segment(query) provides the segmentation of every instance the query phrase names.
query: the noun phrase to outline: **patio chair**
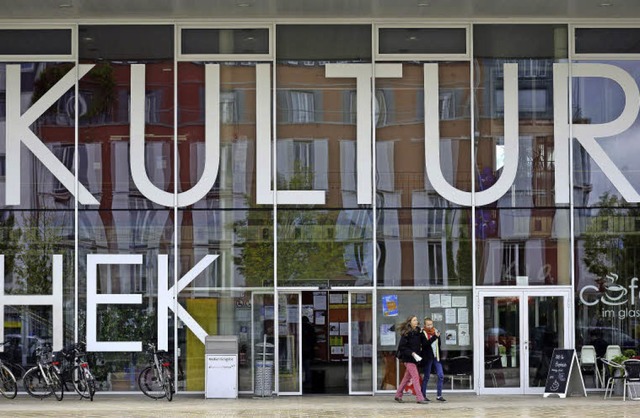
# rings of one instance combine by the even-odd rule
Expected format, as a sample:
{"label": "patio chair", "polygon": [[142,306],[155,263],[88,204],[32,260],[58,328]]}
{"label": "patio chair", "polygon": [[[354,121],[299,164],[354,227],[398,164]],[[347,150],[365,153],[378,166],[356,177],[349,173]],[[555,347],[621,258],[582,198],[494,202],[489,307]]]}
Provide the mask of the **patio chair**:
{"label": "patio chair", "polygon": [[[501,369],[502,365],[501,364],[501,360],[500,356],[485,356],[485,388],[487,386],[486,378],[490,375],[493,388],[494,387],[498,387],[498,375],[497,377],[498,370],[495,369]],[[503,375],[500,370],[500,375]],[[501,379],[504,380],[504,378]]]}
{"label": "patio chair", "polygon": [[[623,366],[625,371],[624,380],[624,388],[623,401],[626,401],[627,388],[629,390],[631,400],[636,400],[640,399],[637,392],[637,386],[640,385],[640,360],[631,359],[623,362]],[[631,393],[631,388],[633,388],[633,396]]]}
{"label": "patio chair", "polygon": [[596,351],[594,345],[585,345],[581,347],[580,361],[581,369],[584,371],[593,371],[594,375],[594,382],[596,388],[603,386],[604,384],[601,377],[597,361]]}
{"label": "patio chair", "polygon": [[473,362],[471,358],[467,356],[459,356],[447,360],[448,365],[448,369],[445,375],[451,382],[451,389],[453,390],[455,381],[459,381],[461,385],[468,383],[470,389],[472,389],[473,383]]}
{"label": "patio chair", "polygon": [[604,398],[606,399],[608,394],[609,399],[612,396],[616,381],[624,380],[625,370],[623,366],[613,361],[605,359],[601,359],[603,365],[606,381],[605,391]]}
{"label": "patio chair", "polygon": [[621,355],[622,353],[621,349],[619,345],[608,345],[605,354],[605,359],[610,361],[611,360],[615,357]]}
{"label": "patio chair", "polygon": [[[619,345],[608,345],[605,352],[604,356],[604,360],[605,359],[609,361],[613,360],[613,358],[622,354],[622,353],[621,349]],[[604,363],[602,367],[602,371],[601,375],[603,376],[602,381],[606,380],[605,379],[604,377],[606,372]]]}

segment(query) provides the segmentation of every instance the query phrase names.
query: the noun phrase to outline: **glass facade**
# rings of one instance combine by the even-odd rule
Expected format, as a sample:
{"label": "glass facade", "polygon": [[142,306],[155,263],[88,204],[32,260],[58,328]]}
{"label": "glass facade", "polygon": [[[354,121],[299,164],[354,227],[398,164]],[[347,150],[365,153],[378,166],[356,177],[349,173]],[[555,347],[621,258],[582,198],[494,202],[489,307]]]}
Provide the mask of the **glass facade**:
{"label": "glass facade", "polygon": [[[0,338],[11,342],[1,355],[25,367],[34,364],[35,347],[50,340],[55,347],[86,340],[102,391],[135,391],[138,372],[149,362],[141,347],[153,342],[174,356],[178,391],[201,392],[205,387],[204,344],[207,335],[237,335],[239,392],[255,394],[267,372],[268,387],[281,394],[326,393],[359,394],[394,391],[405,369],[394,356],[399,337],[396,326],[408,316],[430,317],[441,332],[445,387],[458,390],[536,393],[543,389],[551,348],[594,346],[601,356],[609,345],[636,351],[640,335],[636,260],[640,179],[634,164],[634,135],[638,129],[640,66],[633,47],[601,42],[600,32],[627,39],[633,31],[556,24],[522,25],[476,24],[444,27],[326,24],[281,24],[231,27],[159,25],[70,25],[68,29],[0,30],[0,39],[11,39],[11,48],[0,51],[0,184],[0,267]],[[45,37],[51,37],[51,47],[33,47]]]}

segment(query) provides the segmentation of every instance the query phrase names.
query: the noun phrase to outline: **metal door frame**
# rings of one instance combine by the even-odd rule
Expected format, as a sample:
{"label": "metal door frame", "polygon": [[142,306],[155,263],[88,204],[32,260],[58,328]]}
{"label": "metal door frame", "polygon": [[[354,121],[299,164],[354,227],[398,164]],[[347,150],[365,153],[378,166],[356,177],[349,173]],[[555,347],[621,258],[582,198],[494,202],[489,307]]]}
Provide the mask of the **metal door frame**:
{"label": "metal door frame", "polygon": [[[375,359],[376,353],[375,347],[376,335],[374,335],[375,327],[375,315],[373,289],[367,290],[348,290],[348,320],[349,324],[348,337],[349,345],[348,362],[348,391],[349,395],[373,395],[374,391],[377,372]],[[352,295],[357,293],[371,295],[372,306],[371,307],[371,313],[372,317],[371,322],[371,334],[372,338],[371,347],[372,376],[371,385],[371,390],[367,391],[355,391],[352,387],[352,380],[353,376],[352,371],[352,360],[353,352],[351,345],[353,341],[352,336]]]}
{"label": "metal door frame", "polygon": [[[565,348],[572,347],[573,338],[571,336],[570,319],[571,315],[570,306],[572,292],[570,288],[537,289],[531,288],[519,288],[514,289],[478,289],[477,298],[478,314],[476,320],[476,325],[479,335],[475,340],[475,348],[477,363],[475,367],[476,385],[479,394],[540,394],[544,393],[544,387],[529,387],[529,314],[526,302],[528,297],[545,296],[563,297],[563,313],[564,340],[558,342],[559,346]],[[518,358],[520,366],[520,386],[512,388],[488,388],[484,386],[485,367],[484,360],[485,356],[484,349],[484,307],[483,298],[488,297],[507,297],[514,296],[519,298],[518,308],[520,313],[519,322],[519,330],[521,343]]]}
{"label": "metal door frame", "polygon": [[[275,290],[274,307],[274,358],[275,380],[274,385],[275,393],[285,396],[296,395],[302,395],[302,337],[301,339],[302,331],[301,317],[302,313],[301,309],[302,303],[302,290]],[[297,341],[298,359],[297,363],[299,391],[283,392],[280,391],[280,386],[279,349],[280,351],[279,342],[279,297],[282,295],[294,294],[298,296],[298,301],[297,305],[298,309],[298,320],[297,324],[298,328],[298,341]]]}
{"label": "metal door frame", "polygon": [[[251,350],[251,359],[247,360],[251,362],[251,393],[255,393],[255,382],[256,352],[256,347],[257,343],[255,336],[255,301],[254,296],[261,295],[270,295],[274,297],[274,316],[275,314],[275,305],[276,300],[275,296],[274,291],[261,290],[259,291],[251,291]],[[275,337],[274,335],[274,367],[275,369]],[[275,335],[275,325],[274,327],[274,333]]]}

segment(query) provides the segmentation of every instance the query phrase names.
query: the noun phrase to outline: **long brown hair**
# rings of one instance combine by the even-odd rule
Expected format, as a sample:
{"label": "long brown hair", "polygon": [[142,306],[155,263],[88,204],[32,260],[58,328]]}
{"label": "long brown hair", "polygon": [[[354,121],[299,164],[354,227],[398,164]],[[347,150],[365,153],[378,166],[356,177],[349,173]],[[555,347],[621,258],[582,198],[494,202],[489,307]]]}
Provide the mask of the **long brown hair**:
{"label": "long brown hair", "polygon": [[412,319],[415,318],[417,319],[417,316],[413,315],[410,315],[405,321],[400,324],[400,332],[402,336],[406,336],[409,332],[413,330],[411,323]]}

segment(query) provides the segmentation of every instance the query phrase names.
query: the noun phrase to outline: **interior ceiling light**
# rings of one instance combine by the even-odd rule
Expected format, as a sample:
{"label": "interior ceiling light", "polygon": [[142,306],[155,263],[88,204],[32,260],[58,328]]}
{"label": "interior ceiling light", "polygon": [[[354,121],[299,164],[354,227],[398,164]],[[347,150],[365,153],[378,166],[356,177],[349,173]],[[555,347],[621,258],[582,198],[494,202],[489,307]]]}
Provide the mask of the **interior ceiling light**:
{"label": "interior ceiling light", "polygon": [[427,1],[422,0],[418,0],[417,5],[419,7],[426,7],[430,6],[430,3]]}
{"label": "interior ceiling light", "polygon": [[609,7],[613,6],[613,3],[611,2],[603,2],[599,4],[599,7]]}
{"label": "interior ceiling light", "polygon": [[70,3],[63,3],[58,5],[59,8],[71,8],[74,6]]}

